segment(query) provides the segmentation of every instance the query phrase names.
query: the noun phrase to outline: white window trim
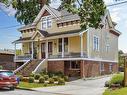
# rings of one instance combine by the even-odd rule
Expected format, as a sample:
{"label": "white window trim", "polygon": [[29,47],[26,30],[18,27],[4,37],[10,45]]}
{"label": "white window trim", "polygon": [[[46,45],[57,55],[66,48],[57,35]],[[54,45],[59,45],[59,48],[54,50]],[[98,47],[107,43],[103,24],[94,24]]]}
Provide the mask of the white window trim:
{"label": "white window trim", "polygon": [[[47,18],[51,18],[51,25],[52,27],[52,20],[51,15],[47,15],[49,16],[45,16],[41,18],[41,27],[42,31],[44,28],[42,28],[43,27],[42,22],[43,24],[43,19],[46,19],[47,21]],[[46,21],[46,28],[45,29],[47,29],[51,28],[50,26],[49,28]]]}
{"label": "white window trim", "polygon": [[[98,36],[94,35],[93,38],[93,50],[95,51],[99,51],[100,49],[100,40]],[[98,46],[96,47],[94,42],[94,38],[97,38],[98,40]],[[97,49],[97,47],[98,47],[98,48]],[[95,50],[95,48],[96,48],[96,49]]]}

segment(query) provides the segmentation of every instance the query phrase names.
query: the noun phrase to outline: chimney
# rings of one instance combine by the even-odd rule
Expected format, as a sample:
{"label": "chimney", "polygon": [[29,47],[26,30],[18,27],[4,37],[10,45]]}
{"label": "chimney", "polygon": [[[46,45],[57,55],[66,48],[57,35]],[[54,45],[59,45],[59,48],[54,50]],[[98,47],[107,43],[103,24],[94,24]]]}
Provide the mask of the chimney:
{"label": "chimney", "polygon": [[40,8],[41,8],[46,4],[47,0],[39,0]]}

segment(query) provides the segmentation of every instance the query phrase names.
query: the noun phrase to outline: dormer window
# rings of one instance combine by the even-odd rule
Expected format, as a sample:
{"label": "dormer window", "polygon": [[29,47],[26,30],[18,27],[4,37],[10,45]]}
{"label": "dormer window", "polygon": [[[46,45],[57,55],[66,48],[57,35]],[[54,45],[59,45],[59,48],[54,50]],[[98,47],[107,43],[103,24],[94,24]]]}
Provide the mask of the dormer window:
{"label": "dormer window", "polygon": [[43,17],[42,20],[42,29],[46,29],[51,28],[52,24],[52,21],[50,16],[45,16],[47,17]]}

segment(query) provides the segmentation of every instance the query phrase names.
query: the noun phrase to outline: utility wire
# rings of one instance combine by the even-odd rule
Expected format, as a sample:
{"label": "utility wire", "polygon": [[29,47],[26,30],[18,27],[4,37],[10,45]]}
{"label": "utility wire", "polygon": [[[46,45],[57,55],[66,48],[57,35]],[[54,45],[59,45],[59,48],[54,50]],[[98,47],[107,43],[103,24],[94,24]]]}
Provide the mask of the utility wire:
{"label": "utility wire", "polygon": [[[17,27],[22,25],[26,25],[25,24],[21,24],[19,25],[20,24],[11,26],[4,27],[0,27],[0,29],[8,29]],[[127,3],[127,1],[124,1],[119,3],[108,5],[106,6],[109,7],[110,7],[123,4]],[[53,19],[57,19],[58,17],[58,19],[62,17],[66,17],[71,15],[73,14],[69,14],[65,15],[57,17],[51,18]],[[39,20],[41,21],[34,22],[31,24],[35,24],[39,22],[42,22],[44,20]],[[2,12],[3,12],[3,11],[2,10]]]}

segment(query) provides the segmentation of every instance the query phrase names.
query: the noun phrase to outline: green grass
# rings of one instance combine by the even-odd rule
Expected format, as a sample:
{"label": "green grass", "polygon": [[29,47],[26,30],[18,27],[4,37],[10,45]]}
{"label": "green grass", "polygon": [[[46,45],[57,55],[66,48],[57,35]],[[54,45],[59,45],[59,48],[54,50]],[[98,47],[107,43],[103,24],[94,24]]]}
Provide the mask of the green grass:
{"label": "green grass", "polygon": [[110,89],[104,90],[106,91],[102,94],[105,95],[127,95],[127,87],[125,87],[120,89],[114,90],[108,90]]}
{"label": "green grass", "polygon": [[[17,86],[20,88],[33,88],[44,87],[44,84],[37,83],[33,83],[23,82],[19,82],[21,83]],[[57,86],[54,84],[47,84],[47,86]]]}

